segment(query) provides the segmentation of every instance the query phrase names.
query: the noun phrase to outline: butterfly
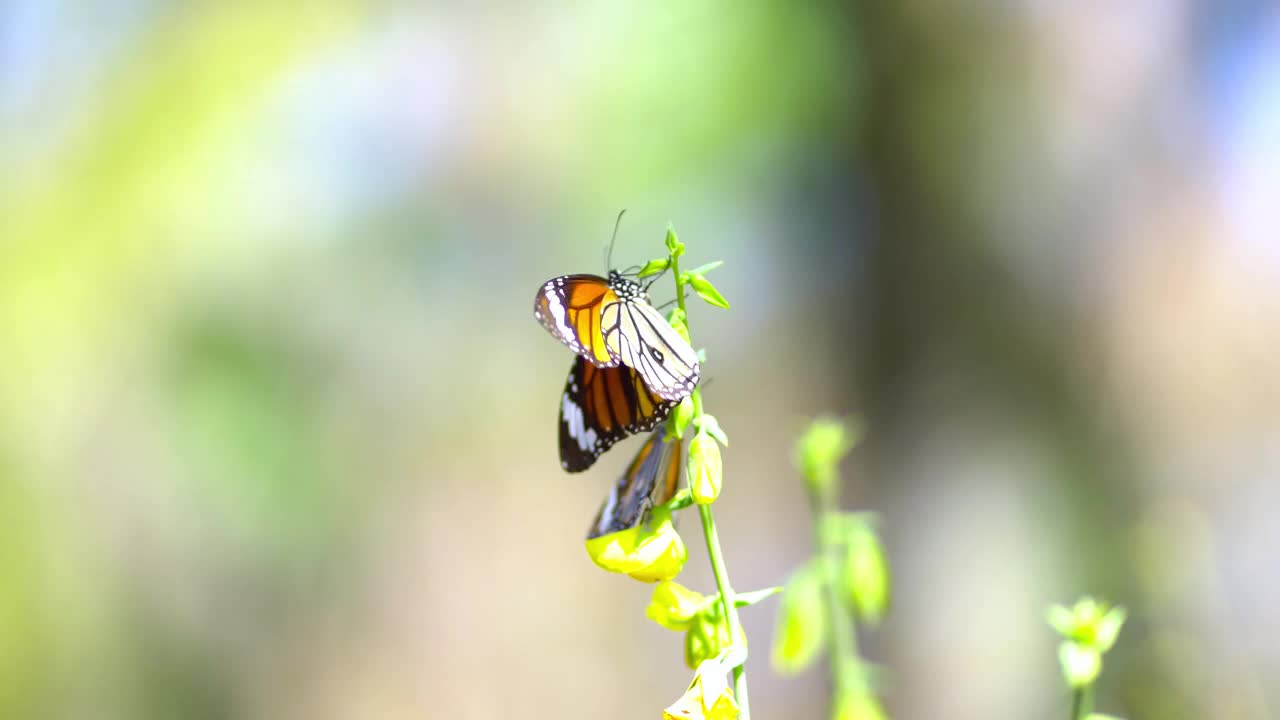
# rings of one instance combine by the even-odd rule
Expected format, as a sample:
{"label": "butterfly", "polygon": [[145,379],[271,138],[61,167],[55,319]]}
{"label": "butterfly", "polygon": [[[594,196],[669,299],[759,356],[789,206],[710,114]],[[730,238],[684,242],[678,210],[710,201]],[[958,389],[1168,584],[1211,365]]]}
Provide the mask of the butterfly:
{"label": "butterfly", "polygon": [[549,280],[538,290],[534,305],[534,317],[555,337],[598,368],[611,368],[624,365],[636,371],[650,390],[665,400],[678,402],[691,393],[698,383],[700,370],[697,355],[687,341],[677,333],[650,302],[643,286],[612,269],[607,278],[588,274],[566,275]]}
{"label": "butterfly", "polygon": [[587,540],[631,528],[647,521],[652,508],[670,500],[676,493],[681,463],[682,445],[678,440],[672,442],[667,440],[663,426],[659,426],[652,433],[630,464],[600,508],[588,532]]}
{"label": "butterfly", "polygon": [[561,399],[559,418],[559,449],[562,468],[570,472],[579,472],[588,468],[615,443],[631,434],[651,430],[664,420],[678,403],[661,397],[650,390],[637,371],[624,365],[597,367],[581,355],[574,359]]}

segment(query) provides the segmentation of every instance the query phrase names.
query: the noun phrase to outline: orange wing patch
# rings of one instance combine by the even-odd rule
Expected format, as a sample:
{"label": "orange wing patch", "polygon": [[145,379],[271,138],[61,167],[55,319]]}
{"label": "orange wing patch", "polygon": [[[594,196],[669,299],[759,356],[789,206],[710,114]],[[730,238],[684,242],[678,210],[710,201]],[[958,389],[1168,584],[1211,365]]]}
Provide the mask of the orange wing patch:
{"label": "orange wing patch", "polygon": [[600,367],[612,367],[618,365],[618,359],[607,347],[601,330],[601,311],[604,306],[618,301],[618,297],[605,279],[598,276],[582,274],[554,278],[543,285],[535,298],[534,315],[547,330],[578,354]]}
{"label": "orange wing patch", "polygon": [[633,368],[623,366],[598,368],[584,357],[575,358],[561,398],[559,430],[559,448],[562,467],[571,472],[585,470],[615,443],[633,433],[651,431],[666,418],[676,402],[662,399],[649,391],[643,380]]}

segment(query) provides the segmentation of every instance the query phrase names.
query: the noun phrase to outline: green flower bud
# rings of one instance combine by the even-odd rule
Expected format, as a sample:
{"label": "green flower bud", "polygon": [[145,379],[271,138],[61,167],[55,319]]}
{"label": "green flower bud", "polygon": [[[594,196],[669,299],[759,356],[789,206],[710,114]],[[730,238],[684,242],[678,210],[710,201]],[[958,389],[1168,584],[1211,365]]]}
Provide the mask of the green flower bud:
{"label": "green flower bud", "polygon": [[725,309],[730,309],[729,303],[712,283],[705,278],[705,276],[698,274],[686,274],[688,283],[701,298],[706,302],[711,305]]}
{"label": "green flower bud", "polygon": [[707,603],[707,597],[671,581],[663,581],[655,586],[646,614],[650,619],[665,628],[677,631],[688,630],[692,625],[694,619]]}
{"label": "green flower bud", "polygon": [[852,516],[847,523],[847,534],[845,540],[845,561],[842,574],[847,598],[858,617],[873,626],[880,622],[888,606],[890,594],[890,577],[889,568],[879,538],[869,524],[857,516]]}
{"label": "green flower bud", "polygon": [[650,260],[639,270],[638,277],[642,278],[658,274],[666,270],[670,264],[670,259],[665,257]]}
{"label": "green flower bud", "polygon": [[827,418],[820,418],[813,421],[797,443],[796,450],[796,465],[811,488],[825,498],[834,490],[839,462],[852,448],[856,441],[856,431],[852,430],[843,421]]}
{"label": "green flower bud", "polygon": [[669,226],[665,239],[665,244],[672,258],[677,258],[684,254],[685,248],[684,244],[679,241],[673,228]]}
{"label": "green flower bud", "polygon": [[687,465],[687,476],[691,493],[695,503],[704,505],[713,503],[720,493],[722,481],[722,464],[719,445],[706,431],[699,431],[690,442]]}
{"label": "green flower bud", "polygon": [[717,655],[719,644],[714,624],[703,615],[699,614],[692,621],[686,634],[684,648],[686,665],[691,668],[695,668],[702,662]]}
{"label": "green flower bud", "polygon": [[1059,657],[1064,677],[1069,685],[1074,688],[1087,686],[1093,683],[1100,674],[1102,666],[1101,653],[1095,649],[1070,641],[1062,642],[1059,648]]}
{"label": "green flower bud", "polygon": [[826,616],[823,594],[823,583],[820,566],[811,561],[793,574],[788,581],[780,604],[771,659],[775,670],[782,674],[793,674],[803,671],[824,651],[826,640]]}
{"label": "green flower bud", "polygon": [[672,412],[671,430],[677,439],[683,439],[685,431],[694,415],[694,406],[691,395],[681,401]]}
{"label": "green flower bud", "polygon": [[1047,621],[1061,635],[1067,639],[1102,652],[1108,651],[1114,644],[1126,618],[1125,608],[1118,606],[1112,607],[1086,595],[1079,600],[1070,609],[1059,605],[1051,606],[1047,613]]}
{"label": "green flower bud", "polygon": [[677,333],[687,342],[691,342],[690,335],[686,322],[684,311],[677,307],[672,310],[668,318],[668,322]]}

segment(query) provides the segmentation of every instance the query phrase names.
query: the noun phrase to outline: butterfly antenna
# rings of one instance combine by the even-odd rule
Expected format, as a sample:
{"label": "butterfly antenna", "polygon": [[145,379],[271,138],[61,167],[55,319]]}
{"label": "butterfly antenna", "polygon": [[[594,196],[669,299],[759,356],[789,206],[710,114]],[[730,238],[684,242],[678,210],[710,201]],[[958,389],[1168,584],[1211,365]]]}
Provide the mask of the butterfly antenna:
{"label": "butterfly antenna", "polygon": [[664,268],[663,270],[654,276],[643,287],[644,291],[648,293],[650,287],[665,275],[669,268]]}
{"label": "butterfly antenna", "polygon": [[619,213],[615,221],[615,226],[611,238],[606,257],[606,269],[612,269],[612,264],[611,260],[612,252],[621,220],[626,211],[625,207]]}

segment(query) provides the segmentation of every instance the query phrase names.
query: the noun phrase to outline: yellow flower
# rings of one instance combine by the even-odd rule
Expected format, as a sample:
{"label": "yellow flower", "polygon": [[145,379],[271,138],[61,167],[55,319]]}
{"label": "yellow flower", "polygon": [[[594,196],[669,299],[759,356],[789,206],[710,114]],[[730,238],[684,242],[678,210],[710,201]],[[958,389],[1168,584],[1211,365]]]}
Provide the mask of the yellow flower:
{"label": "yellow flower", "polygon": [[655,586],[646,614],[651,620],[668,629],[676,631],[688,630],[695,617],[707,603],[706,597],[675,582],[665,581]]}
{"label": "yellow flower", "polygon": [[664,710],[663,720],[736,720],[739,713],[737,703],[725,677],[735,662],[733,656],[741,653],[730,650],[713,659],[706,660],[699,665],[692,683],[681,698]]}
{"label": "yellow flower", "polygon": [[668,580],[679,574],[687,558],[687,549],[672,523],[670,511],[660,507],[655,510],[649,524],[635,527],[587,540],[586,549],[593,562],[607,571],[626,574],[635,579],[645,582]]}

